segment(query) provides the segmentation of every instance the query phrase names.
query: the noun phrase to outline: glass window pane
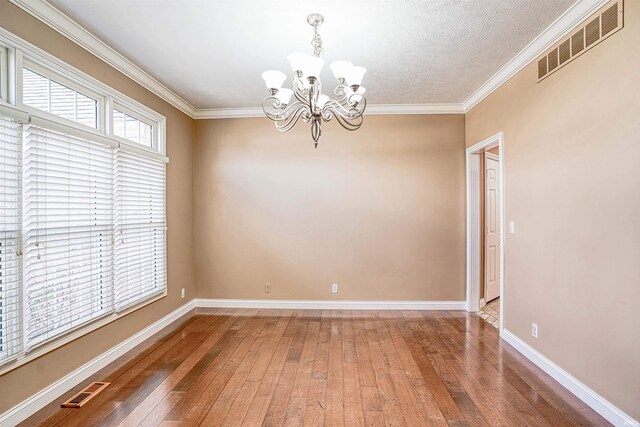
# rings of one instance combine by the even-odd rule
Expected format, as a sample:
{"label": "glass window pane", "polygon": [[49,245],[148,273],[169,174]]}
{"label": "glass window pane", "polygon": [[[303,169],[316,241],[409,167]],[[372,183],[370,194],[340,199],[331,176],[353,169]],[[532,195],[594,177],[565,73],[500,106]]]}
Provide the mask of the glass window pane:
{"label": "glass window pane", "polygon": [[148,147],[152,147],[152,139],[151,137],[152,133],[152,127],[149,125],[145,123],[141,123],[140,128],[140,143]]}
{"label": "glass window pane", "polygon": [[114,122],[114,135],[148,147],[153,147],[153,127],[146,123],[114,108],[113,120]]}
{"label": "glass window pane", "polygon": [[97,102],[93,99],[76,92],[76,122],[96,128],[97,106]]}
{"label": "glass window pane", "polygon": [[72,90],[55,82],[51,81],[50,84],[51,95],[50,110],[49,112],[56,115],[69,120],[75,121],[75,92]]}
{"label": "glass window pane", "polygon": [[124,113],[120,112],[121,111],[114,110],[113,123],[114,131],[114,135],[123,138],[125,138],[125,124],[124,126],[125,121],[125,117]]}
{"label": "glass window pane", "polygon": [[139,121],[127,115],[125,117],[125,138],[134,142],[139,143]]}
{"label": "glass window pane", "polygon": [[27,68],[23,68],[23,102],[27,105],[58,116],[93,128],[97,128],[98,106],[97,101],[59,83],[30,70]]}
{"label": "glass window pane", "polygon": [[49,107],[49,80],[25,68],[23,71],[23,103],[38,109],[48,112],[50,112]]}

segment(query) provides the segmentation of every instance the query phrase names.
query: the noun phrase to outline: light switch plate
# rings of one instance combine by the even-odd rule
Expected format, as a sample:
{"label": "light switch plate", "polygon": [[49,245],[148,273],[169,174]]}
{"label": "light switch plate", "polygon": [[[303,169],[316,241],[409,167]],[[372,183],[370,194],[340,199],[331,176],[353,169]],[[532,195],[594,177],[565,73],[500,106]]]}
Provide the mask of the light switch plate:
{"label": "light switch plate", "polygon": [[509,224],[509,232],[510,234],[514,234],[515,232],[515,223],[514,221],[510,221]]}

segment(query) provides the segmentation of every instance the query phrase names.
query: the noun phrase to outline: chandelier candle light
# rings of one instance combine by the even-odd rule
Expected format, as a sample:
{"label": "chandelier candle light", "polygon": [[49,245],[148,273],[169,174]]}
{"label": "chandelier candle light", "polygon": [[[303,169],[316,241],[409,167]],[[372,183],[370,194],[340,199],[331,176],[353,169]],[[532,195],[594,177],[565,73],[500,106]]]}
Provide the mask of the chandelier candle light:
{"label": "chandelier candle light", "polygon": [[291,53],[287,58],[294,73],[292,89],[282,88],[287,76],[282,72],[274,70],[265,71],[262,75],[270,94],[262,101],[262,107],[266,116],[275,122],[275,126],[279,131],[286,132],[293,128],[300,119],[311,125],[311,133],[316,149],[320,138],[322,121],[330,121],[334,116],[342,127],[351,131],[359,129],[363,121],[362,115],[366,107],[365,89],[361,84],[366,69],[343,60],[333,62],[329,65],[337,81],[337,85],[334,90],[335,100],[321,92],[320,74],[325,62],[319,57],[323,52],[321,39],[317,28],[325,21],[322,15],[313,13],[307,17],[307,21],[314,29],[314,35],[312,39],[313,55],[302,53]]}

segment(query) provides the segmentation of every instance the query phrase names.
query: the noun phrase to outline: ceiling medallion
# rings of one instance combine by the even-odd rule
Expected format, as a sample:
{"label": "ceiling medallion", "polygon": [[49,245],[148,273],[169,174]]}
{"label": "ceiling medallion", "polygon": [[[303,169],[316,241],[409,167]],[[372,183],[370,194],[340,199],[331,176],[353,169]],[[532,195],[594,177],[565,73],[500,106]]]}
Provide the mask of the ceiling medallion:
{"label": "ceiling medallion", "polygon": [[359,129],[363,121],[362,115],[366,107],[365,89],[361,84],[366,69],[343,60],[332,62],[330,67],[338,83],[334,90],[335,100],[321,92],[320,74],[325,62],[319,57],[323,52],[321,39],[317,28],[325,21],[322,15],[314,13],[307,16],[307,21],[315,29],[311,44],[313,48],[313,55],[302,53],[293,53],[287,56],[294,74],[293,78],[292,89],[281,88],[287,77],[284,73],[274,70],[265,71],[262,75],[270,94],[262,101],[262,107],[266,116],[275,122],[275,126],[279,131],[286,132],[293,128],[300,119],[311,125],[311,133],[316,149],[321,135],[321,124],[335,117],[342,127],[351,131]]}

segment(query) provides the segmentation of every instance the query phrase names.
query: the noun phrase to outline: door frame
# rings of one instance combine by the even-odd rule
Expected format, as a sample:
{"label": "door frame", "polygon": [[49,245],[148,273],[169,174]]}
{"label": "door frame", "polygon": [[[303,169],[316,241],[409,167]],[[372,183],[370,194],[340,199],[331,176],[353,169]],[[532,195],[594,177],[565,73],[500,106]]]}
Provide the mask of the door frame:
{"label": "door frame", "polygon": [[466,281],[467,311],[476,312],[480,310],[480,287],[484,285],[484,280],[480,276],[481,241],[480,206],[480,157],[485,150],[498,146],[500,151],[499,162],[499,183],[500,195],[499,199],[500,219],[500,320],[499,330],[501,334],[504,326],[504,313],[503,309],[505,296],[504,287],[505,216],[504,147],[504,134],[502,131],[485,139],[466,149]]}

